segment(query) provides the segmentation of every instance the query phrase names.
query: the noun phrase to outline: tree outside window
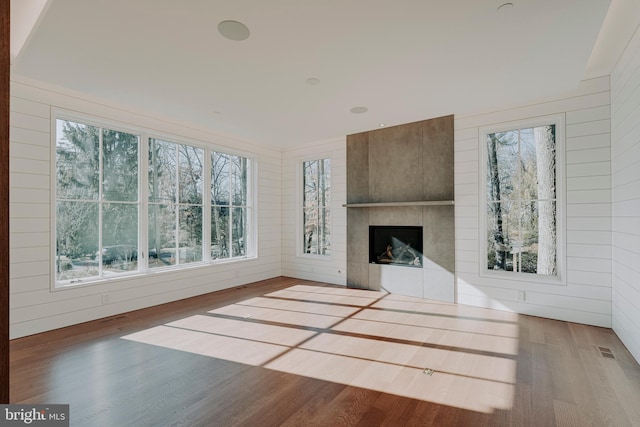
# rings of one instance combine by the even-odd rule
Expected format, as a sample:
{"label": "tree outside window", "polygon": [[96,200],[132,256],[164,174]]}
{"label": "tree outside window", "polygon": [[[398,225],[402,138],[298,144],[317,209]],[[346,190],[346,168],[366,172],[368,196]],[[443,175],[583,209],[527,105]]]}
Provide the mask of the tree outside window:
{"label": "tree outside window", "polygon": [[247,256],[248,230],[248,221],[251,213],[249,203],[248,189],[250,166],[250,161],[244,157],[216,152],[211,152],[211,260],[239,257]]}
{"label": "tree outside window", "polygon": [[331,198],[330,159],[303,161],[303,228],[304,232],[303,250],[304,254],[331,255],[331,212],[330,208]]}
{"label": "tree outside window", "polygon": [[486,239],[487,269],[553,276],[557,276],[557,204],[556,137],[556,123],[542,126],[524,128],[486,134],[487,169],[486,182]]}
{"label": "tree outside window", "polygon": [[56,123],[56,280],[61,281],[78,282],[86,278],[112,276],[138,270],[138,167],[139,135],[58,119]]}
{"label": "tree outside window", "polygon": [[[222,259],[244,258],[254,254],[255,242],[252,238],[252,213],[251,162],[248,158],[181,143],[129,133],[65,119],[56,119],[55,275],[58,286],[157,270],[166,267],[178,267]],[[205,190],[210,185],[210,194]]]}
{"label": "tree outside window", "polygon": [[202,240],[203,236],[203,208],[204,150],[201,148],[150,138],[149,143],[149,217],[148,238],[149,268],[154,268],[198,262],[203,260]]}

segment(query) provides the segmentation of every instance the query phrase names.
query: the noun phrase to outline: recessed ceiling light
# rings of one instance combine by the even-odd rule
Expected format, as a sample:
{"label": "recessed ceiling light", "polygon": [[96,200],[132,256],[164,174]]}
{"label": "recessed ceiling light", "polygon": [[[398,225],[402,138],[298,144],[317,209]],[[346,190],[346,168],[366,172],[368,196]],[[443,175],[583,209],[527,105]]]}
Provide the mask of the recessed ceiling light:
{"label": "recessed ceiling light", "polygon": [[384,127],[387,125],[383,123],[381,123],[380,122],[379,127]]}
{"label": "recessed ceiling light", "polygon": [[367,112],[369,108],[361,106],[357,106],[350,109],[350,112],[354,114],[362,114]]}
{"label": "recessed ceiling light", "polygon": [[306,83],[309,85],[314,86],[312,85],[317,85],[320,83],[320,79],[313,77],[309,77],[311,78],[306,79]]}
{"label": "recessed ceiling light", "polygon": [[226,38],[230,40],[237,41],[241,41],[245,40],[249,37],[250,33],[249,29],[243,24],[239,22],[231,20],[226,20],[218,23],[218,30],[221,35]]}

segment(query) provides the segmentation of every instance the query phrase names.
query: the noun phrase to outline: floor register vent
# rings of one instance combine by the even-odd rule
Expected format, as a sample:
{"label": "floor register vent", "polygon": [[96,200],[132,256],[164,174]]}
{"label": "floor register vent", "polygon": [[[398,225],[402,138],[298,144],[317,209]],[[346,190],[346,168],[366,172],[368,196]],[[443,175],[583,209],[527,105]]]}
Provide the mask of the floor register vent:
{"label": "floor register vent", "polygon": [[609,348],[603,347],[597,347],[600,352],[602,357],[608,358],[615,359],[615,358],[612,352]]}

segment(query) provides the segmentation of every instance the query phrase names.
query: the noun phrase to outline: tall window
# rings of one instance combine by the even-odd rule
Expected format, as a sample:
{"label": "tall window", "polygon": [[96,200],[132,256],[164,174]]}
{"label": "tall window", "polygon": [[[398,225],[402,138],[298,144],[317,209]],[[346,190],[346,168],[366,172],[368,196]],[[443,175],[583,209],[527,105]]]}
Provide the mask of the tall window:
{"label": "tall window", "polygon": [[540,126],[526,127],[498,132],[486,133],[486,263],[488,270],[508,271],[553,276],[558,275],[558,239],[557,188],[558,178],[556,156],[556,144],[559,127],[557,122],[551,122]]}
{"label": "tall window", "polygon": [[203,235],[203,209],[204,149],[151,138],[149,138],[149,166],[148,170],[149,196],[149,216],[148,239],[149,267],[154,268],[202,261],[203,257],[202,239]]}
{"label": "tall window", "polygon": [[251,213],[249,203],[250,198],[248,193],[249,185],[249,160],[244,157],[215,152],[211,152],[211,259],[220,259],[247,256],[248,223]]}
{"label": "tall window", "polygon": [[61,281],[79,282],[86,278],[112,276],[138,269],[138,218],[139,200],[138,193],[139,135],[58,119],[56,137],[56,280]]}
{"label": "tall window", "polygon": [[331,212],[330,208],[331,200],[330,158],[303,162],[303,227],[304,233],[303,250],[304,254],[331,255]]}

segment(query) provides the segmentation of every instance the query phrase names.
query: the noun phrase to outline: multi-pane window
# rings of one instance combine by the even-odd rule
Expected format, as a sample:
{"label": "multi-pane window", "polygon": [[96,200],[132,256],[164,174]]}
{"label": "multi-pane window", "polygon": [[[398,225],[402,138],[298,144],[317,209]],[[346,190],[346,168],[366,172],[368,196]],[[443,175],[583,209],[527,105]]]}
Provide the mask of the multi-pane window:
{"label": "multi-pane window", "polygon": [[148,241],[149,267],[154,268],[202,261],[203,257],[202,239],[203,235],[203,209],[204,149],[151,138],[149,138],[149,156],[148,179],[149,186],[148,225]]}
{"label": "multi-pane window", "polygon": [[251,213],[249,203],[249,179],[250,167],[248,158],[217,152],[211,152],[211,259],[220,259],[247,256],[248,223]]}
{"label": "multi-pane window", "polygon": [[331,191],[330,168],[330,159],[320,159],[303,162],[303,228],[304,232],[303,241],[303,254],[331,255]]}
{"label": "multi-pane window", "polygon": [[204,263],[221,259],[236,259],[254,256],[256,244],[252,227],[252,164],[249,158],[219,152],[206,148],[148,136],[142,132],[133,133],[67,119],[56,118],[55,270],[56,284],[60,286],[103,279]]}
{"label": "multi-pane window", "polygon": [[486,265],[488,270],[508,271],[522,273],[531,273],[557,277],[558,260],[557,170],[556,155],[557,123],[550,123],[545,125],[508,130],[486,134]]}
{"label": "multi-pane window", "polygon": [[139,153],[139,136],[130,133],[58,119],[56,137],[56,253],[55,268],[57,281],[79,282],[83,279],[114,276],[138,269],[138,224],[139,194],[138,175]]}

